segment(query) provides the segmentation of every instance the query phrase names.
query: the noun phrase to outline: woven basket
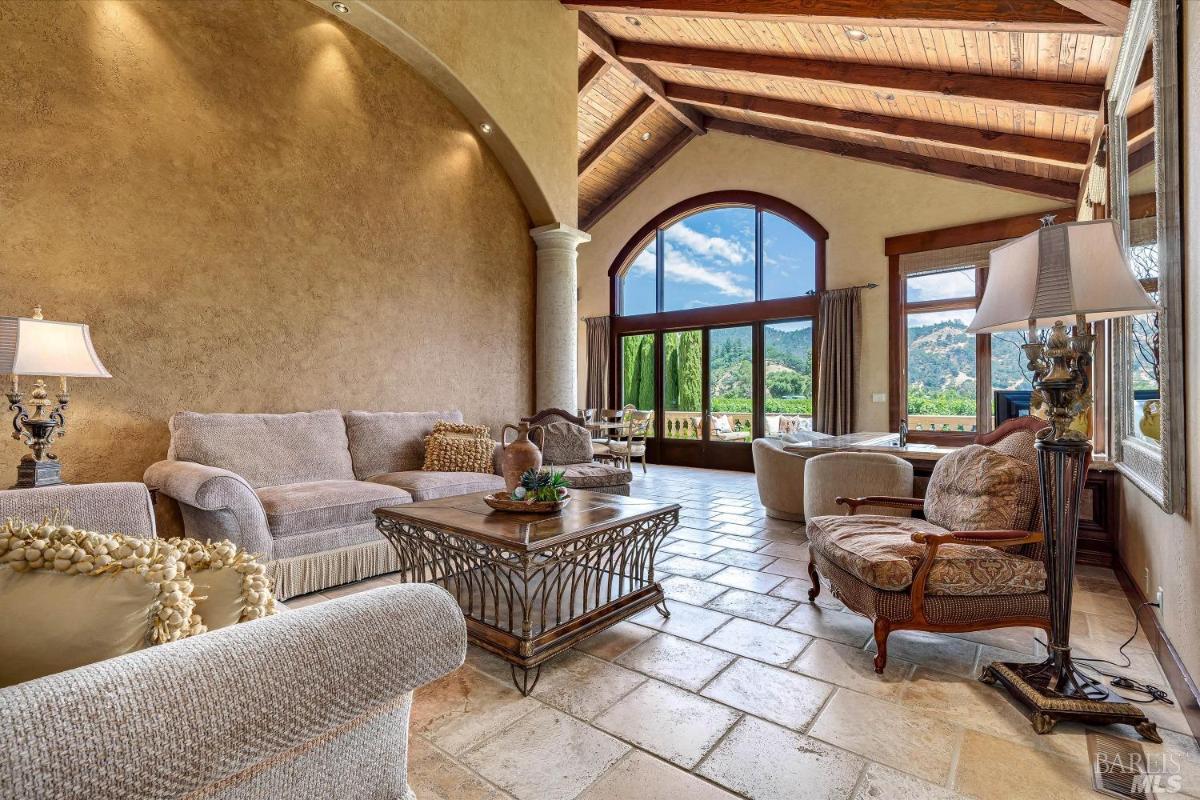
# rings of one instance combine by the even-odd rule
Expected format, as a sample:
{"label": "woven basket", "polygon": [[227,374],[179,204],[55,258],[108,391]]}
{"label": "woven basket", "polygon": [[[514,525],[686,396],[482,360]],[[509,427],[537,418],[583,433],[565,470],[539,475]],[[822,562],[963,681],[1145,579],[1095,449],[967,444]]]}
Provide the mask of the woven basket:
{"label": "woven basket", "polygon": [[559,511],[571,501],[571,496],[567,495],[556,501],[532,501],[512,499],[509,492],[498,492],[484,497],[485,503],[495,510],[528,513],[542,513],[547,514]]}

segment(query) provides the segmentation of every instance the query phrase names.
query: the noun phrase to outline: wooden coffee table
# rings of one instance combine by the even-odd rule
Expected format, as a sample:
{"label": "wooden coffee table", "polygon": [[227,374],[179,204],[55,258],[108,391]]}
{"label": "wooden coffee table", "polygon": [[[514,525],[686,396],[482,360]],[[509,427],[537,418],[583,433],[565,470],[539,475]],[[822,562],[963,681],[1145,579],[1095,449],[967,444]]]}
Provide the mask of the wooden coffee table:
{"label": "wooden coffee table", "polygon": [[485,504],[483,492],[375,510],[378,530],[393,544],[401,563],[401,575],[405,581],[435,583],[456,597],[465,616],[470,641],[510,662],[513,681],[526,696],[535,687],[542,663],[583,640],[648,607],[655,606],[664,617],[669,616],[661,586],[655,580],[654,561],[663,537],[678,524],[679,506],[595,492],[573,491],[571,504],[558,513],[547,515],[495,511]]}

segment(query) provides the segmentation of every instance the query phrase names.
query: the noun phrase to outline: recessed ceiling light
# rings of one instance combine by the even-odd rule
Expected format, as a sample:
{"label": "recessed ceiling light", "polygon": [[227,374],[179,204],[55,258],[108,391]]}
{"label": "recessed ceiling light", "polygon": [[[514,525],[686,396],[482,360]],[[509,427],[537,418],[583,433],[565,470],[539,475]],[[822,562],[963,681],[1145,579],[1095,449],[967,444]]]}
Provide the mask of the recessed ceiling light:
{"label": "recessed ceiling light", "polygon": [[845,33],[848,38],[855,42],[866,42],[869,38],[867,33],[860,29],[851,28],[846,30]]}
{"label": "recessed ceiling light", "polygon": [[346,4],[342,2],[333,2],[331,5],[334,10],[342,14],[346,14],[350,12],[350,7]]}
{"label": "recessed ceiling light", "polygon": [[633,16],[626,16],[625,18],[626,22],[636,27],[642,25],[639,19]]}
{"label": "recessed ceiling light", "polygon": [[493,131],[493,127],[491,123],[485,121],[485,122],[480,123],[479,127],[483,134],[489,134]]}
{"label": "recessed ceiling light", "polygon": [[649,141],[652,137],[652,131],[644,131],[640,137],[642,141]]}

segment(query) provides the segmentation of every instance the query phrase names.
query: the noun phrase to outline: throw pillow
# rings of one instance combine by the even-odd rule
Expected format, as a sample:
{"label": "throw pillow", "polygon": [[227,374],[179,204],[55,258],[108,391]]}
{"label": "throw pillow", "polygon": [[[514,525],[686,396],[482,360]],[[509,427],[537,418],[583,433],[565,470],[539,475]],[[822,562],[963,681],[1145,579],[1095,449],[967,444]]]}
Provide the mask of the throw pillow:
{"label": "throw pillow", "polygon": [[943,457],[936,465],[929,480],[924,501],[924,510],[927,521],[947,530],[1030,530],[1038,495],[1038,479],[1033,465],[983,445],[970,445]]}
{"label": "throw pillow", "polygon": [[732,432],[730,421],[726,415],[713,416],[712,421],[714,430],[719,433],[728,433]]}
{"label": "throw pillow", "polygon": [[495,442],[490,439],[487,426],[476,426],[440,421],[434,424],[433,432],[425,438],[425,459],[422,469],[426,471],[494,473]]}
{"label": "throw pillow", "polygon": [[542,452],[544,465],[589,464],[593,458],[593,450],[590,435],[586,428],[567,421],[560,421],[540,426],[544,437]]}
{"label": "throw pillow", "polygon": [[181,550],[188,576],[194,584],[195,610],[208,631],[272,615],[277,611],[270,580],[266,573],[266,567],[250,554],[228,541],[206,542],[188,538],[168,540]]}
{"label": "throw pillow", "polygon": [[187,577],[181,550],[166,540],[89,532],[46,520],[40,525],[10,520],[0,530],[0,608],[23,609],[23,613],[0,614],[0,686],[15,684],[182,638],[206,630],[195,610],[192,581]]}

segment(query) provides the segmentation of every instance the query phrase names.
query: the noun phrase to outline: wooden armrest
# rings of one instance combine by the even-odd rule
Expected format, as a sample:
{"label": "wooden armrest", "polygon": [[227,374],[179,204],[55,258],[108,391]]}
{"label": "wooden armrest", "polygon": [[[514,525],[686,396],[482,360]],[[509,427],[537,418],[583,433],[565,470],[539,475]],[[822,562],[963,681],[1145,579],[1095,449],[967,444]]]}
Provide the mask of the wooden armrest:
{"label": "wooden armrest", "polygon": [[976,531],[960,531],[941,534],[913,533],[910,538],[913,542],[921,544],[937,544],[954,543],[991,546],[999,548],[1027,544],[1041,543],[1045,540],[1042,532],[1032,532],[1016,530],[978,530]]}
{"label": "wooden armrest", "polygon": [[849,506],[849,515],[855,514],[860,506],[879,506],[910,509],[911,510],[923,508],[924,501],[920,498],[908,498],[888,496],[869,496],[853,498],[839,496],[834,499],[837,504]]}

